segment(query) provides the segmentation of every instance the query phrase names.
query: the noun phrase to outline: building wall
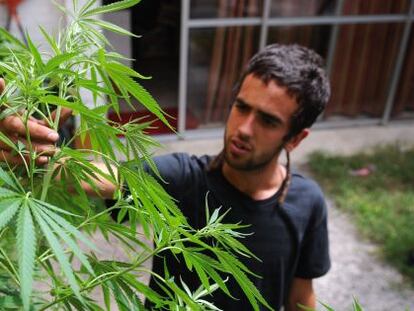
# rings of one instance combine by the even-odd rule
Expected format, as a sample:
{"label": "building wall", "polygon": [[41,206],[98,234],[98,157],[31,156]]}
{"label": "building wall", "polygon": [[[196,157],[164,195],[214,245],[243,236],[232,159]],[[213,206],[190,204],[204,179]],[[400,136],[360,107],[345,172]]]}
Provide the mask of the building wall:
{"label": "building wall", "polygon": [[[51,0],[25,0],[18,6],[18,11],[23,28],[28,32],[33,42],[40,44],[43,48],[47,49],[47,45],[39,29],[39,24],[49,32],[56,35],[60,25],[64,25],[65,21],[62,12],[58,10]],[[5,5],[0,5],[0,24],[2,28],[6,25],[7,13]],[[14,20],[11,25],[11,32],[17,37],[21,39],[21,36]],[[58,3],[64,4],[64,0],[57,0]]]}

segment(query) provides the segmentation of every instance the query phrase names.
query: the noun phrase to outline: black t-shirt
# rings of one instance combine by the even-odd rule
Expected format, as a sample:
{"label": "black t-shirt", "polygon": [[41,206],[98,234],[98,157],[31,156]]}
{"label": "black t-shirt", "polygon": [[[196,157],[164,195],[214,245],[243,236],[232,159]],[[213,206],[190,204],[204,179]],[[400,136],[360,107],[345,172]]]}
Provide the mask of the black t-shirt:
{"label": "black t-shirt", "polygon": [[[180,153],[153,158],[165,182],[160,182],[169,194],[176,199],[179,207],[187,218],[190,225],[198,229],[206,225],[205,209],[207,192],[208,207],[212,211],[220,207],[222,213],[230,208],[223,222],[228,223],[239,223],[249,225],[244,231],[252,234],[241,240],[261,261],[254,259],[238,258],[253,272],[262,277],[250,277],[251,280],[271,306],[277,311],[285,303],[293,277],[314,278],[321,276],[329,270],[330,264],[328,247],[327,212],[322,192],[316,183],[293,172],[290,186],[284,203],[280,206],[277,202],[277,194],[265,200],[254,200],[234,187],[225,179],[220,170],[207,170],[208,163],[212,160],[209,156],[197,157]],[[253,310],[244,294],[235,281],[230,278],[227,285],[235,300],[218,290],[206,299],[222,310]],[[194,291],[200,284],[195,273],[188,271],[184,263],[180,263],[175,256],[165,256],[170,274],[174,275],[176,280],[182,279]],[[154,257],[153,268],[154,273],[163,275],[164,267],[164,258]],[[156,283],[151,279],[151,287],[157,289]]]}

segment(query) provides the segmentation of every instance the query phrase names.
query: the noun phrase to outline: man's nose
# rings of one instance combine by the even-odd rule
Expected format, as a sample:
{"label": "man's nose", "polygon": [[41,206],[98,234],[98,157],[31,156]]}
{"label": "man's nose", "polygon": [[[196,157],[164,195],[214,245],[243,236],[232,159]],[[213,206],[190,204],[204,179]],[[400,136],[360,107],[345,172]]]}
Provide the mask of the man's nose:
{"label": "man's nose", "polygon": [[247,115],[242,119],[238,129],[240,133],[241,134],[245,136],[251,136],[253,133],[254,127],[255,117],[253,113],[250,113]]}

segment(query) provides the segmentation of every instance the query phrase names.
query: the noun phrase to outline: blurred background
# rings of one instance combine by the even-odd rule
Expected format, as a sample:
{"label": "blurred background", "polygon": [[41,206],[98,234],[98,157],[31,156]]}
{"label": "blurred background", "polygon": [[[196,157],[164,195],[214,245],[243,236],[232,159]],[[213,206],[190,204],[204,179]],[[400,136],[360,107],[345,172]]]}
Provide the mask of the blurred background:
{"label": "blurred background", "polygon": [[[220,137],[231,99],[232,88],[247,60],[258,50],[271,43],[297,43],[314,49],[325,58],[332,83],[332,97],[327,109],[319,121],[318,127],[352,127],[358,125],[372,125],[414,120],[414,61],[413,0],[162,0],[143,0],[140,4],[129,10],[101,17],[122,26],[143,37],[131,39],[112,34],[106,34],[116,50],[132,59],[125,62],[142,74],[153,76],[152,80],[140,81],[156,98],[160,104],[171,117],[171,121],[182,137]],[[0,0],[0,26],[7,27],[20,36],[18,19],[22,29],[29,31],[34,41],[43,42],[36,25],[41,24],[52,32],[65,23],[61,13],[54,6],[51,0]],[[157,124],[153,134],[172,134],[165,126]],[[128,120],[132,110],[125,105],[122,116]],[[136,117],[145,114],[137,104]],[[15,7],[19,18],[15,18],[11,7]],[[57,0],[62,6],[69,0]],[[104,5],[115,0],[103,0]]]}

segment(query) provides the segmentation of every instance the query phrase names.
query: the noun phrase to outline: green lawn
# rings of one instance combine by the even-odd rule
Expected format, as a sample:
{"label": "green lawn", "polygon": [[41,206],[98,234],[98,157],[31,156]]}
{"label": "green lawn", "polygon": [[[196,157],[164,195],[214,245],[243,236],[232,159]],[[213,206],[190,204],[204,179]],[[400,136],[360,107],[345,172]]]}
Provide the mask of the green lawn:
{"label": "green lawn", "polygon": [[[338,207],[350,212],[353,216],[358,227],[364,235],[380,245],[383,257],[396,267],[414,283],[414,147],[408,149],[395,145],[376,149],[372,154],[359,154],[349,157],[331,156],[320,153],[313,154],[310,158],[309,165],[312,172],[323,188],[327,195],[334,199]],[[356,170],[368,167],[371,172],[366,176],[355,176]]]}

